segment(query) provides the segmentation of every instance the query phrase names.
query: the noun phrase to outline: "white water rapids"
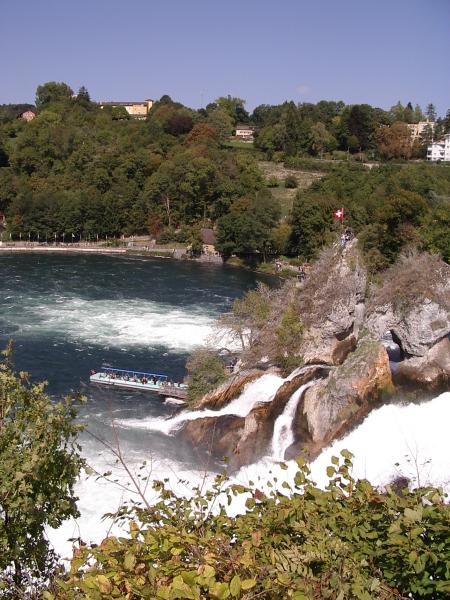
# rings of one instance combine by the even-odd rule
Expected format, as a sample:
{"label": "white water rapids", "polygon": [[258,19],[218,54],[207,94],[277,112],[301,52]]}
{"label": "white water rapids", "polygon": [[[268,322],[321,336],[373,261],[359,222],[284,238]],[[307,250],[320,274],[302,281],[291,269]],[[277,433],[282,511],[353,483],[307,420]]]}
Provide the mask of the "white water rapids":
{"label": "white water rapids", "polygon": [[[345,447],[355,455],[353,475],[358,478],[366,478],[376,485],[386,484],[400,474],[407,476],[415,483],[442,486],[450,494],[450,459],[448,429],[450,418],[450,392],[446,392],[423,404],[385,405],[372,412],[359,427],[324,451],[312,464],[312,477],[321,487],[327,484],[326,470],[332,455],[337,455]],[[66,540],[71,537],[81,537],[84,541],[98,543],[110,530],[111,522],[100,520],[103,514],[116,510],[124,500],[137,497],[123,488],[127,483],[127,476],[115,462],[107,450],[90,454],[90,447],[85,445],[84,450],[89,462],[100,473],[111,469],[114,483],[91,477],[81,479],[77,487],[81,517],[75,522],[66,523],[57,531],[49,532],[56,549],[67,556],[71,546]],[[268,456],[257,463],[243,468],[232,477],[232,481],[247,484],[251,481],[261,489],[267,489],[265,484],[277,477],[276,487],[281,491],[283,481],[292,481],[296,470],[296,461],[287,461],[287,469],[281,469],[278,462],[292,441],[291,423],[299,400],[311,381],[295,392],[275,424],[273,441]],[[241,396],[219,411],[204,410],[196,412],[188,411],[166,421],[158,417],[139,420],[122,418],[118,424],[117,432],[139,429],[168,434],[185,420],[227,414],[247,415],[256,402],[269,402],[285,380],[274,375],[266,375],[246,386]],[[147,460],[147,464],[150,480],[167,479],[167,484],[178,494],[188,496],[195,485],[205,488],[212,480],[212,474],[200,469],[188,468],[164,457],[129,454],[125,453],[128,466],[137,472],[143,460]],[[229,507],[229,514],[237,514],[245,509],[245,495]],[[158,500],[150,485],[146,494],[150,503]],[[116,524],[111,531],[120,530]]]}

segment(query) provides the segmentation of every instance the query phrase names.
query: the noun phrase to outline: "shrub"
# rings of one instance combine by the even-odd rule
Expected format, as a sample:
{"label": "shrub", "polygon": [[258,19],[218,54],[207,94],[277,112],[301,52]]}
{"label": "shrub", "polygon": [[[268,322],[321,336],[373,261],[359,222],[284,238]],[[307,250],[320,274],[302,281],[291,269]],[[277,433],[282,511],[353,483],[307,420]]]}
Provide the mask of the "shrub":
{"label": "shrub", "polygon": [[285,179],[285,188],[292,189],[294,189],[298,187],[298,183],[296,178],[294,176],[290,175],[287,175]]}
{"label": "shrub", "polygon": [[199,399],[204,395],[215,388],[227,378],[222,360],[216,354],[205,349],[200,349],[193,352],[186,364],[189,375],[188,401],[192,402]]}
{"label": "shrub", "polygon": [[401,305],[404,311],[408,311],[425,298],[449,307],[448,291],[450,278],[450,267],[441,260],[439,256],[426,253],[420,253],[414,250],[409,250],[401,255],[398,261],[383,274],[380,285],[373,288],[369,301],[368,308],[369,313],[374,307],[388,304]]}
{"label": "shrub", "polygon": [[[291,484],[284,483],[282,494],[274,484],[270,493],[229,484],[223,476],[217,477],[214,489],[203,496],[198,489],[192,499],[178,498],[160,482],[155,484],[162,501],[148,509],[131,508],[126,513],[131,520],[129,537],[107,537],[98,548],[82,546],[76,550],[68,576],[58,582],[55,595],[62,600],[125,598],[184,598],[201,599],[212,598],[321,600],[325,598],[380,600],[411,598],[417,600],[442,600],[449,597],[450,509],[437,489],[428,488],[398,493],[389,487],[382,493],[365,480],[356,481],[351,477],[352,455],[344,449],[341,459],[333,456],[327,472],[330,479],[326,490],[318,489],[310,478],[310,470],[302,459],[298,460],[298,470]],[[240,494],[246,494],[246,513],[229,518],[223,508],[211,513],[211,506],[231,502]]]}

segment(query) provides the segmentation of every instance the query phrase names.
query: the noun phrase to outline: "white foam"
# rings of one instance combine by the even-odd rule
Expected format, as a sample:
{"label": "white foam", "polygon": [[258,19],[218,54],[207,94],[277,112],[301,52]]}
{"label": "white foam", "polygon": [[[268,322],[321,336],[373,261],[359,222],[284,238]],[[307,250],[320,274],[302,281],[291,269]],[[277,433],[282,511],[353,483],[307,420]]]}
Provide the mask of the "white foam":
{"label": "white foam", "polygon": [[[76,486],[75,493],[79,497],[78,506],[81,516],[77,519],[70,519],[57,529],[47,529],[48,538],[55,549],[64,558],[70,558],[72,551],[72,544],[69,540],[77,537],[88,543],[99,543],[109,534],[118,535],[127,532],[127,523],[114,523],[111,518],[103,518],[106,513],[114,513],[126,502],[142,502],[124,469],[114,459],[108,451],[92,453],[92,447],[88,457],[88,463],[99,473],[111,472],[107,479],[92,475],[88,477],[83,473]],[[149,483],[145,491],[145,496],[148,503],[153,504],[159,500],[159,493],[152,489],[152,482],[158,480],[166,480],[165,485],[179,496],[190,497],[194,486],[211,486],[212,475],[201,470],[187,469],[176,462],[142,453],[142,455],[125,451],[126,464],[144,489],[145,483],[141,477],[149,476]],[[145,459],[148,463],[144,468],[140,468]]]}
{"label": "white foam", "polygon": [[[312,479],[321,487],[325,487],[328,482],[326,467],[330,465],[332,456],[340,456],[340,451],[346,449],[354,453],[353,466],[353,476],[360,479],[366,478],[375,485],[386,485],[394,477],[401,474],[410,478],[414,484],[440,486],[450,495],[450,439],[448,435],[448,424],[450,420],[450,392],[446,392],[432,400],[419,404],[412,403],[403,405],[385,405],[370,413],[357,428],[325,450],[320,455],[311,465]],[[281,469],[274,461],[273,457],[267,457],[253,465],[243,467],[236,475],[236,479],[245,486],[250,481],[257,482],[258,487],[263,488],[276,476],[278,480],[278,490],[283,491],[282,482],[292,482],[297,468],[296,461],[286,461],[287,470]]]}
{"label": "white foam", "polygon": [[[327,483],[326,468],[331,462],[331,456],[336,455],[344,448],[349,450],[355,455],[353,473],[356,478],[366,478],[376,485],[387,484],[395,475],[402,474],[417,480],[418,472],[421,485],[429,484],[443,487],[450,494],[450,446],[448,434],[448,424],[450,420],[450,392],[447,392],[424,404],[386,405],[370,413],[363,423],[352,432],[323,452],[311,465],[313,480],[323,488]],[[80,498],[79,505],[82,515],[78,521],[66,522],[58,531],[49,531],[50,539],[58,551],[67,556],[70,552],[71,545],[66,539],[80,536],[83,540],[99,543],[110,530],[111,522],[101,520],[102,514],[115,511],[125,499],[138,498],[129,491],[125,492],[115,484],[92,478],[82,479],[77,486],[76,491]],[[286,494],[290,491],[283,487],[284,481],[292,486],[297,467],[295,461],[287,461],[285,470],[271,457],[267,457],[257,463],[243,468],[233,476],[232,481],[267,491],[275,488],[268,486],[268,482],[282,493]],[[150,480],[168,478],[168,484],[177,494],[189,497],[192,493],[192,486],[199,485],[205,489],[212,484],[212,475],[163,458],[154,457],[151,465]],[[248,385],[238,402],[234,401],[234,410],[242,415],[247,413],[256,402],[270,400],[284,380],[273,375],[267,375]],[[125,487],[128,482],[126,475],[105,451],[99,453],[95,444],[84,447],[89,463],[100,472],[112,470],[113,474],[110,479],[118,479]],[[230,516],[244,512],[247,494],[234,497],[229,507],[225,495],[221,501]],[[150,458],[144,450],[133,450],[126,455],[127,462],[137,473],[141,460]],[[149,485],[147,496],[151,504],[159,498]],[[111,532],[118,533],[121,529],[116,525]],[[228,414],[222,408],[214,413]],[[130,428],[132,420],[125,420]],[[232,403],[224,409],[230,410]]]}
{"label": "white foam", "polygon": [[283,461],[285,453],[291,444],[295,441],[294,437],[293,424],[298,404],[305,390],[314,384],[313,380],[299,387],[295,392],[294,392],[287,403],[283,412],[279,415],[274,424],[272,444],[272,455],[274,459]]}
{"label": "white foam", "polygon": [[259,402],[270,402],[280,386],[285,380],[278,376],[273,374],[267,374],[254,381],[246,385],[240,396],[225,406],[218,410],[205,409],[200,411],[187,411],[180,413],[171,419],[157,418],[135,419],[121,419],[116,422],[120,427],[136,429],[145,429],[162,432],[168,434],[180,427],[183,422],[209,417],[217,417],[225,415],[232,415],[244,417],[248,415],[252,408]]}
{"label": "white foam", "polygon": [[12,316],[11,320],[18,325],[29,335],[41,335],[49,332],[62,334],[65,338],[85,344],[101,344],[107,347],[127,348],[134,346],[166,347],[172,351],[186,351],[204,343],[212,331],[214,323],[214,315],[205,314],[205,310],[197,311],[192,307],[176,308],[166,304],[145,300],[128,299],[100,300],[91,300],[75,297],[69,297],[40,305],[35,305],[31,302],[18,314]]}

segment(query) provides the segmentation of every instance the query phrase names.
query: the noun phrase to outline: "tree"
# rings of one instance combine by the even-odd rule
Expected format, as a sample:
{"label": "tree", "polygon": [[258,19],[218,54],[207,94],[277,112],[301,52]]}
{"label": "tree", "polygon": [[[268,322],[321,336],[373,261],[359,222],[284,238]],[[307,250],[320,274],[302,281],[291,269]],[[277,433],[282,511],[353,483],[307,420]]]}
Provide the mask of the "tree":
{"label": "tree", "polygon": [[381,225],[383,232],[380,249],[383,254],[391,262],[396,259],[402,248],[408,244],[414,245],[420,242],[418,227],[427,212],[427,205],[424,199],[416,193],[405,190],[400,190],[390,196],[378,207],[377,214],[377,220]]}
{"label": "tree", "polygon": [[351,136],[355,136],[357,139],[360,147],[363,151],[368,148],[371,137],[374,127],[374,123],[372,113],[372,108],[369,104],[352,105],[347,121],[348,130]]}
{"label": "tree", "polygon": [[85,86],[81,86],[78,91],[76,98],[76,102],[81,106],[85,108],[89,108],[91,106],[91,102],[90,95],[86,87]]}
{"label": "tree", "polygon": [[379,127],[375,134],[375,139],[381,156],[388,159],[397,158],[403,158],[407,159],[411,157],[413,151],[413,147],[410,130],[406,124],[401,122],[395,122],[392,126],[388,127],[383,126]]}
{"label": "tree", "polygon": [[423,120],[424,118],[424,116],[421,108],[419,104],[416,104],[414,108],[414,122],[417,123]]}
{"label": "tree", "polygon": [[450,131],[450,109],[448,109],[445,117],[442,121],[442,128],[444,133],[449,133]]}
{"label": "tree", "polygon": [[191,402],[199,399],[205,394],[215,388],[226,379],[226,375],[224,365],[221,359],[214,353],[204,348],[193,351],[186,364],[189,376],[189,381],[188,400]]}
{"label": "tree", "polygon": [[62,102],[70,100],[73,95],[73,90],[65,83],[49,82],[37,87],[36,93],[36,106],[38,109],[42,109],[51,103]]}
{"label": "tree", "polygon": [[266,286],[260,283],[256,290],[251,290],[245,294],[243,298],[234,301],[231,313],[224,314],[218,321],[218,325],[221,332],[226,331],[227,337],[240,344],[242,352],[243,351],[252,347],[258,339],[263,329],[267,326],[271,311],[271,300],[273,292]]}
{"label": "tree", "polygon": [[[8,585],[8,576],[12,577],[13,585],[18,589],[28,586],[31,580],[47,578],[54,567],[54,557],[45,534],[45,527],[59,527],[65,519],[78,516],[73,488],[83,461],[80,457],[76,438],[81,426],[74,423],[76,414],[73,399],[67,398],[54,404],[44,393],[44,384],[31,384],[26,373],[15,376],[8,362],[11,352],[10,348],[2,354],[7,358],[0,363],[0,588]],[[13,591],[10,597],[17,597]]]}
{"label": "tree", "polygon": [[292,230],[290,243],[291,251],[295,254],[302,256],[307,259],[315,257],[328,240],[328,235],[331,230],[333,225],[332,221],[333,207],[326,199],[318,200],[306,197],[302,197],[301,193],[297,193],[292,212],[291,219]]}
{"label": "tree", "polygon": [[246,101],[243,99],[229,95],[225,97],[219,97],[215,102],[219,108],[227,113],[230,117],[235,125],[239,122],[248,122],[249,116],[245,109],[245,105]]}
{"label": "tree", "polygon": [[208,113],[207,124],[214,128],[217,133],[218,138],[221,143],[223,143],[227,141],[231,135],[233,130],[233,121],[229,114],[224,110],[220,109],[216,109]]}
{"label": "tree", "polygon": [[433,103],[429,103],[426,108],[425,114],[428,120],[434,122],[436,121],[437,117],[436,109]]}
{"label": "tree", "polygon": [[219,219],[216,248],[227,258],[232,254],[250,255],[261,253],[265,259],[266,253],[273,250],[271,246],[272,230],[277,224],[280,218],[281,212],[279,204],[273,199],[270,190],[263,189],[252,199],[241,199],[233,203],[228,214]]}
{"label": "tree", "polygon": [[324,124],[320,122],[318,122],[311,126],[310,142],[310,146],[313,153],[322,156],[323,152],[332,150],[336,148],[336,140],[327,130]]}

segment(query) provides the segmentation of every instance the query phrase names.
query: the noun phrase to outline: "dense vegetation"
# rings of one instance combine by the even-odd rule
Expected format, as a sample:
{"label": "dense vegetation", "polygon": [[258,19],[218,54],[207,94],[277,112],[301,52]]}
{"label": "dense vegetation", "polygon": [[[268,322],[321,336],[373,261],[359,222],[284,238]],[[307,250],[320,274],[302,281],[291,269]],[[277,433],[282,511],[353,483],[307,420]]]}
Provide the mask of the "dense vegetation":
{"label": "dense vegetation", "polygon": [[[438,119],[433,104],[428,105],[424,114],[418,104],[413,108],[410,101],[405,107],[399,102],[388,111],[366,104],[346,105],[341,101],[321,101],[316,104],[287,102],[276,106],[263,105],[256,107],[250,118],[258,127],[255,145],[266,153],[267,157],[280,158],[280,155],[289,157],[316,156],[341,159],[355,154],[359,160],[379,158],[390,159],[397,158],[425,157],[427,146],[433,137],[436,139],[450,129],[450,109],[444,119]],[[413,140],[408,125],[426,120],[434,124],[434,133],[431,125],[427,126],[419,138]]]}
{"label": "dense vegetation", "polygon": [[359,237],[369,265],[374,270],[382,269],[395,260],[404,246],[415,245],[426,250],[442,254],[445,260],[450,261],[450,241],[447,233],[450,226],[450,168],[444,166],[423,164],[403,166],[387,165],[367,171],[356,170],[342,167],[331,172],[327,177],[313,183],[310,188],[297,194],[291,217],[292,232],[287,249],[294,254],[302,254],[305,258],[316,257],[325,241],[333,239],[335,228],[331,215],[337,206],[343,206],[346,212],[345,220]]}
{"label": "dense vegetation", "polygon": [[[74,241],[146,233],[163,242],[176,241],[191,244],[194,251],[201,249],[200,228],[206,226],[217,229],[217,248],[226,258],[234,254],[261,259],[282,254],[309,259],[338,234],[332,215],[338,207],[345,206],[346,221],[360,236],[370,267],[378,271],[394,260],[403,246],[410,243],[450,258],[449,240],[446,234],[450,223],[450,169],[446,166],[426,164],[391,164],[370,170],[352,161],[330,163],[303,156],[325,153],[316,136],[333,137],[330,147],[368,150],[383,157],[386,133],[424,117],[419,107],[397,105],[387,112],[367,105],[345,106],[341,101],[257,107],[250,116],[245,110],[244,100],[225,96],[203,109],[191,110],[165,96],[155,103],[145,121],[132,120],[123,107],[101,109],[90,100],[88,91],[82,87],[75,97],[67,84],[48,83],[38,87],[36,98],[37,116],[31,123],[16,118],[21,105],[0,107],[0,212],[5,212],[11,239]],[[325,178],[297,194],[291,214],[282,220],[280,206],[259,169],[253,148],[235,149],[228,144],[237,121],[258,125],[256,146],[269,157],[300,169],[325,171]],[[450,125],[450,116],[436,121],[436,131],[446,131]],[[294,188],[297,182],[291,174],[284,182],[285,188]],[[282,141],[273,146],[263,141],[271,136]],[[427,117],[437,119],[432,104],[427,109]]]}
{"label": "dense vegetation", "polygon": [[[351,477],[351,454],[343,450],[341,460],[335,457],[327,471],[330,480],[326,491],[317,488],[311,478],[308,466],[301,460],[292,485],[283,484],[282,490],[265,493],[259,490],[229,485],[223,477],[218,478],[213,490],[205,495],[198,492],[192,500],[179,499],[160,482],[155,484],[161,495],[161,501],[149,509],[121,509],[120,515],[129,519],[130,537],[108,537],[100,546],[92,548],[82,546],[75,554],[68,575],[58,580],[46,599],[95,599],[124,598],[199,599],[216,598],[321,600],[325,598],[371,600],[406,599],[442,599],[448,597],[450,572],[450,510],[437,489],[422,488],[412,492],[392,486],[382,493],[365,480],[357,481]],[[224,506],[243,494],[246,499],[247,513],[228,518]]]}
{"label": "dense vegetation", "polygon": [[20,598],[24,590],[42,582],[53,574],[58,565],[58,558],[50,547],[45,531],[46,526],[58,527],[65,519],[79,515],[73,489],[83,462],[80,457],[77,436],[80,426],[74,422],[75,414],[73,401],[69,398],[54,404],[44,393],[44,384],[31,384],[26,373],[15,376],[9,363],[11,353],[9,348],[4,354],[6,358],[0,362],[0,597],[5,598]]}

